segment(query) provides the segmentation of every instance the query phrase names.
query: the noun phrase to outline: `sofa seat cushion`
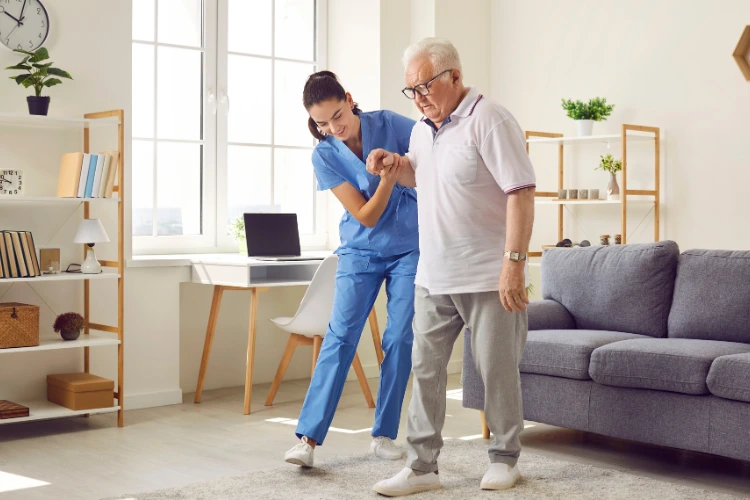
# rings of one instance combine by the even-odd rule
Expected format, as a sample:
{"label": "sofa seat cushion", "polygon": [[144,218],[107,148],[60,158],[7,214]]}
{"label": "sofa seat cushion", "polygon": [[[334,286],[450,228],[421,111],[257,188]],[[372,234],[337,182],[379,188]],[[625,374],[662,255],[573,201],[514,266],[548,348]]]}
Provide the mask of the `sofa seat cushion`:
{"label": "sofa seat cushion", "polygon": [[591,356],[590,373],[591,378],[598,383],[611,386],[660,390],[695,395],[709,394],[706,380],[711,366],[715,359],[724,356],[742,353],[750,353],[750,344],[703,340],[665,338],[667,339],[642,339],[628,340],[606,345],[595,350]]}
{"label": "sofa seat cushion", "polygon": [[645,338],[641,335],[618,332],[595,330],[537,330],[529,332],[522,359],[519,368],[522,373],[529,373],[556,376],[573,379],[586,380],[590,379],[589,370],[590,357],[594,350],[604,345],[629,339]]}
{"label": "sofa seat cushion", "polygon": [[750,353],[723,356],[715,359],[711,366],[707,379],[707,384],[711,393],[722,398],[735,400],[750,403]]}

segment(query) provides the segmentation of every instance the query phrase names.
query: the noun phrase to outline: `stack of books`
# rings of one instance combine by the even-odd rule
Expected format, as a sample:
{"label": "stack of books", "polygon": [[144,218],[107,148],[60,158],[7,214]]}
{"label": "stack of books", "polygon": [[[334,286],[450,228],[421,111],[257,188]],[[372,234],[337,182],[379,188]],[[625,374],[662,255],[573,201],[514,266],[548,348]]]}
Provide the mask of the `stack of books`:
{"label": "stack of books", "polygon": [[31,232],[25,231],[0,231],[0,278],[21,278],[41,276],[41,272],[34,242]]}
{"label": "stack of books", "polygon": [[19,404],[10,401],[4,400],[0,400],[0,419],[5,419],[27,417],[30,415],[29,408]]}
{"label": "stack of books", "polygon": [[119,160],[119,151],[108,150],[99,154],[77,153],[68,153],[63,155],[61,163],[58,185],[57,197],[64,198],[111,198]]}

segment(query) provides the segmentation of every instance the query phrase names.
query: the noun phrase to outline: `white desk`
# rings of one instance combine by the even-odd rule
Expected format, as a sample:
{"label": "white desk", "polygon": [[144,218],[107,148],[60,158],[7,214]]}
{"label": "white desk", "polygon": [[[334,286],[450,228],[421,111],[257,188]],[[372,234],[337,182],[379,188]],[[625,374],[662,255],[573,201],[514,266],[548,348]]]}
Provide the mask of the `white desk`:
{"label": "white desk", "polygon": [[[254,259],[235,254],[218,255],[191,256],[192,282],[213,285],[214,289],[213,298],[207,325],[206,335],[194,402],[200,403],[206,373],[222,299],[224,291],[251,290],[244,405],[244,415],[250,414],[252,387],[252,374],[254,361],[256,328],[258,301],[258,294],[272,287],[309,285],[322,260],[302,261],[266,261]],[[382,363],[383,355],[379,330],[375,309],[368,315],[378,362]],[[322,251],[320,252],[304,252],[305,256],[324,258],[332,252]]]}

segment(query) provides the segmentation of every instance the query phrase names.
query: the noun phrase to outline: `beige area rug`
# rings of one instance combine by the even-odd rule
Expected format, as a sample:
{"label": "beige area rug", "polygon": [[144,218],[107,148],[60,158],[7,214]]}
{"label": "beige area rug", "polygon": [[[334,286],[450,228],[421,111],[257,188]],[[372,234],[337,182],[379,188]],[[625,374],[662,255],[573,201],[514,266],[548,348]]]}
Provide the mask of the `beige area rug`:
{"label": "beige area rug", "polygon": [[[488,464],[486,443],[482,441],[452,441],[447,441],[440,457],[440,475],[443,489],[410,496],[416,499],[463,499],[530,500],[535,499],[598,500],[736,500],[737,497],[641,477],[617,471],[564,461],[528,453],[522,454],[519,466],[524,478],[515,488],[503,492],[481,491],[479,484]],[[395,474],[403,467],[403,463],[384,461],[366,454],[335,458],[322,462],[314,469],[304,469],[284,463],[277,468],[253,472],[240,476],[189,485],[185,487],[125,495],[117,499],[154,500],[325,499],[385,498],[370,490],[374,483]]]}

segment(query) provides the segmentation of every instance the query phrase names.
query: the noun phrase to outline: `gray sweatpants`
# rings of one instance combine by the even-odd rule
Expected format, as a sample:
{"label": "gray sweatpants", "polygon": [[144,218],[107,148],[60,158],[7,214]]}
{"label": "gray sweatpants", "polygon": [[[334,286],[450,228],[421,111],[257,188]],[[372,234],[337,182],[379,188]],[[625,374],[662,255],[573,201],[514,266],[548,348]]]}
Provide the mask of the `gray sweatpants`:
{"label": "gray sweatpants", "polygon": [[527,313],[507,312],[500,303],[498,292],[489,292],[443,295],[431,295],[424,287],[416,286],[415,296],[414,341],[412,353],[413,390],[407,418],[407,441],[408,455],[406,466],[418,471],[433,472],[438,469],[437,462],[443,443],[441,432],[445,421],[446,401],[447,367],[454,344],[465,324],[469,328],[475,365],[485,385],[485,399],[484,408],[487,424],[495,437],[489,449],[490,462],[515,466],[521,450],[519,435],[523,428],[523,413],[518,365],[521,357],[528,333]]}

